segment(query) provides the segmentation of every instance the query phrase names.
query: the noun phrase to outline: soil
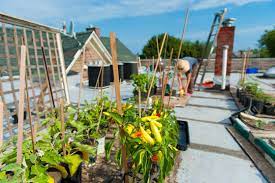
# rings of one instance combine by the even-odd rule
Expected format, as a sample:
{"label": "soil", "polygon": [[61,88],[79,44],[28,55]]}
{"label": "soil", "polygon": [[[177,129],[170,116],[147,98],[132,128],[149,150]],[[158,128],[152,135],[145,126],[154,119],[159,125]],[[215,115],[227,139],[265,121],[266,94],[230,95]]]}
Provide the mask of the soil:
{"label": "soil", "polygon": [[245,124],[249,125],[250,128],[254,130],[260,130],[271,131],[275,131],[275,124],[271,122],[265,125],[264,125],[263,129],[256,127],[256,125],[248,122],[246,120],[242,120],[244,123],[245,121]]}

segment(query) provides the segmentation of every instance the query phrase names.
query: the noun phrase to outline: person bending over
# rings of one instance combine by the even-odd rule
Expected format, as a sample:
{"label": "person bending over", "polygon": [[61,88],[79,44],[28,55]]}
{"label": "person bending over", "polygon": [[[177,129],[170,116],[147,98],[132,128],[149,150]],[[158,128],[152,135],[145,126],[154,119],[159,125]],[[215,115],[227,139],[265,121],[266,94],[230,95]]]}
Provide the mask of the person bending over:
{"label": "person bending over", "polygon": [[[183,91],[186,95],[188,93],[192,94],[194,89],[195,80],[196,74],[198,71],[198,66],[199,60],[193,57],[185,57],[181,59],[180,59],[177,61],[178,77],[180,94],[183,95]],[[185,74],[187,79],[186,85],[184,86],[183,87],[182,80],[183,79],[182,75]]]}

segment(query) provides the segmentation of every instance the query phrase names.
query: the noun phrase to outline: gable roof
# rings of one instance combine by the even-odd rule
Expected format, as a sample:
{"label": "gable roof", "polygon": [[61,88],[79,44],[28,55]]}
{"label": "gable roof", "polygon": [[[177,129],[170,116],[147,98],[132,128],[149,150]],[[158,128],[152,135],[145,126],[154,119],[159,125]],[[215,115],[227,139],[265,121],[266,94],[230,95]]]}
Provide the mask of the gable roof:
{"label": "gable roof", "polygon": [[91,32],[88,32],[84,33],[77,33],[75,37],[70,36],[65,34],[61,34],[62,43],[64,56],[65,64],[66,69],[71,63],[73,61],[74,57],[76,54],[78,50],[82,49],[83,46],[91,34]]}
{"label": "gable roof", "polygon": [[79,32],[73,37],[68,35],[62,34],[62,41],[64,57],[66,70],[66,73],[68,73],[74,64],[81,54],[83,50],[83,47],[89,44],[94,48],[97,53],[101,55],[102,59],[104,56],[107,62],[111,63],[111,56],[110,54],[98,37],[95,32]]}
{"label": "gable roof", "polygon": [[[137,60],[137,56],[132,53],[117,37],[116,41],[117,47],[117,51],[118,61],[123,62],[135,61]],[[100,37],[101,42],[102,42],[109,52],[110,53],[111,53],[110,42],[110,38],[108,37]]]}

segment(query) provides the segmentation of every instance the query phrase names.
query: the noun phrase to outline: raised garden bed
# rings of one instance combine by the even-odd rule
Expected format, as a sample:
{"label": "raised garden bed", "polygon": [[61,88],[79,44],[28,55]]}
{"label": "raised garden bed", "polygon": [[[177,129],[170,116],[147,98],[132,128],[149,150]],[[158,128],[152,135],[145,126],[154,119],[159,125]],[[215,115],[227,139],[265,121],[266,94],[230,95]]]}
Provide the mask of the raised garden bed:
{"label": "raised garden bed", "polygon": [[239,100],[240,103],[245,107],[250,107],[252,111],[258,114],[275,115],[275,99],[272,97],[264,93],[258,86],[258,84],[254,83],[245,83],[241,88],[237,88],[236,95],[236,96]]}
{"label": "raised garden bed", "polygon": [[270,123],[260,127],[260,128],[256,121],[252,122],[251,119],[249,122],[247,118],[242,117],[243,115],[241,114],[239,115],[233,116],[230,118],[232,122],[234,127],[242,136],[253,144],[263,155],[271,165],[275,168],[275,147],[273,146],[272,145],[270,140],[274,140],[275,138],[275,133],[273,133],[275,130],[275,123],[271,122]]}

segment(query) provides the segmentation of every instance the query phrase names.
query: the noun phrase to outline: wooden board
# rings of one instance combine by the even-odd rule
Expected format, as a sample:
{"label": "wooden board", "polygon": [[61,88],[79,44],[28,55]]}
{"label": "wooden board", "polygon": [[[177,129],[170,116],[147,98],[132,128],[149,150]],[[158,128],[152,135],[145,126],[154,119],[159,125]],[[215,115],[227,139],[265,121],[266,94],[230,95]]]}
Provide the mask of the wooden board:
{"label": "wooden board", "polygon": [[[185,107],[188,102],[190,98],[190,96],[186,96],[180,97],[171,96],[170,101],[170,107],[174,108],[175,107]],[[164,96],[164,106],[167,107],[168,107],[169,96]],[[160,96],[156,96],[160,98],[162,97]]]}
{"label": "wooden board", "polygon": [[271,139],[275,139],[275,132],[273,131],[256,130],[254,130],[250,129],[252,130],[250,132],[254,138],[260,138]]}
{"label": "wooden board", "polygon": [[25,77],[26,71],[25,67],[26,55],[26,48],[25,46],[21,46],[21,51],[20,70],[20,86],[19,96],[18,115],[18,131],[17,150],[17,163],[20,164],[21,164],[22,160],[22,151],[23,137],[24,113],[24,108],[25,90]]}

